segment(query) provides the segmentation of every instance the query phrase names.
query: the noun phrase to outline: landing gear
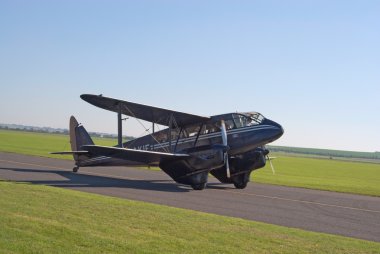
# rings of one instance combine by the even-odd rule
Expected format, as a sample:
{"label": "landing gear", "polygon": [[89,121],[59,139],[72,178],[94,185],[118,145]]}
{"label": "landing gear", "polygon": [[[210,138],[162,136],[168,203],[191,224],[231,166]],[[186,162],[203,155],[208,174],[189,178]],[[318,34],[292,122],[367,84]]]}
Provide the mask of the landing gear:
{"label": "landing gear", "polygon": [[78,172],[79,168],[80,167],[77,166],[73,167],[73,172],[76,172],[74,173]]}
{"label": "landing gear", "polygon": [[238,182],[240,183],[234,182],[234,184],[235,188],[239,189],[243,189],[246,188],[248,182]]}
{"label": "landing gear", "polygon": [[195,184],[190,186],[195,190],[203,190],[205,188],[206,184],[207,183],[203,183],[199,184]]}
{"label": "landing gear", "polygon": [[252,172],[250,172],[246,173],[240,174],[234,177],[233,181],[234,187],[238,189],[242,189],[246,188],[248,181],[249,183],[250,173]]}

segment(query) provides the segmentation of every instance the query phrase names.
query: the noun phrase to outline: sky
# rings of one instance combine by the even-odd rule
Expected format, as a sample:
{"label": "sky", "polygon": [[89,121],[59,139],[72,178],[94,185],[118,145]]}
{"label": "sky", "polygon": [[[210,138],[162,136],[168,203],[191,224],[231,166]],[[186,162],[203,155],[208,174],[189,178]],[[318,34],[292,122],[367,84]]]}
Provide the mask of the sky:
{"label": "sky", "polygon": [[[285,134],[272,145],[322,148],[361,151],[380,151],[380,1],[313,1],[309,0],[270,1],[156,1],[76,0],[36,1],[0,0],[0,123],[9,123],[60,128],[68,128],[69,117],[73,115],[90,131],[117,133],[116,114],[90,105],[78,97],[83,93],[98,94],[134,102],[205,116],[240,111],[258,111],[266,117],[279,123],[285,128]],[[124,124],[124,135],[141,136],[145,131],[135,119],[128,119]]]}

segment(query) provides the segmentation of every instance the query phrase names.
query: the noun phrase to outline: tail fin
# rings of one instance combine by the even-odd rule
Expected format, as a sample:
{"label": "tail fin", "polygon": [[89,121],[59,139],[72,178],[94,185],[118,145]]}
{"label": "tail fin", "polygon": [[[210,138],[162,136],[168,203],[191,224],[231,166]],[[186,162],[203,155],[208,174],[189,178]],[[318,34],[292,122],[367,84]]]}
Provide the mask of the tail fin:
{"label": "tail fin", "polygon": [[[71,116],[70,121],[69,129],[70,135],[70,139],[71,147],[72,151],[79,151],[83,145],[94,145],[93,141],[84,127],[78,123],[74,116]],[[90,157],[87,155],[73,153],[73,157],[75,161],[77,163],[81,161],[82,160],[87,159]]]}

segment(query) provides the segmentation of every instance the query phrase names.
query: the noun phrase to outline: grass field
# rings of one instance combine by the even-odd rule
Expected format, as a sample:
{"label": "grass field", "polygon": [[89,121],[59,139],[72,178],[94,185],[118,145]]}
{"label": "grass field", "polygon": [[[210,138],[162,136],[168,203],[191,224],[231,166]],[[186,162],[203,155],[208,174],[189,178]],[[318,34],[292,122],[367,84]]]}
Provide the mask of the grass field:
{"label": "grass field", "polygon": [[380,152],[367,152],[347,151],[327,149],[305,148],[295,147],[273,146],[268,146],[266,147],[268,147],[270,151],[277,152],[275,153],[280,152],[294,154],[301,154],[302,156],[306,155],[311,156],[323,156],[328,158],[331,157],[336,157],[349,159],[350,158],[376,160],[380,160]]}
{"label": "grass field", "polygon": [[[34,132],[15,131],[9,130],[0,130],[0,152],[10,152],[31,155],[46,157],[65,159],[72,159],[72,155],[61,156],[63,155],[52,155],[48,152],[61,151],[71,151],[71,146],[69,140],[69,136],[61,134],[38,133]],[[98,145],[105,145],[112,146],[118,143],[116,139],[102,138],[93,138],[94,143]]]}
{"label": "grass field", "polygon": [[[324,159],[280,156],[272,162],[276,169],[276,175],[272,175],[269,163],[264,169],[260,169],[254,172],[251,176],[253,182],[257,182],[299,187],[353,193],[377,196],[380,196],[380,164],[363,163]],[[70,150],[70,145],[68,136],[64,135],[35,133],[28,132],[0,130],[0,151],[26,154],[65,159],[72,159],[71,156],[50,155],[49,152],[54,151]],[[109,139],[94,138],[94,143],[102,145],[114,145],[117,140]]]}
{"label": "grass field", "polygon": [[266,183],[289,186],[300,187],[350,193],[362,194],[376,196],[380,196],[380,164],[357,162],[352,162],[336,160],[308,158],[296,157],[279,157],[273,161],[277,173],[273,175],[268,162],[265,168],[255,171],[251,176],[251,180],[254,182]]}
{"label": "grass field", "polygon": [[146,203],[121,199],[45,186],[0,181],[0,247],[1,253],[380,253],[380,243],[366,241],[332,235],[311,232],[239,219]]}

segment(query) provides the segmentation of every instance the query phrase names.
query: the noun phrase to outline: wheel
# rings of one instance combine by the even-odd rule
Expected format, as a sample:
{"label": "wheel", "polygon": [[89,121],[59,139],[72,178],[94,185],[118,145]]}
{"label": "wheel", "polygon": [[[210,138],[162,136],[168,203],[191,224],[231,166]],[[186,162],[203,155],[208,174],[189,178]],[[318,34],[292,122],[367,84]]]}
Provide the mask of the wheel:
{"label": "wheel", "polygon": [[233,181],[234,187],[238,189],[242,189],[246,188],[247,185],[249,181],[250,173],[252,172],[248,172],[248,173],[241,174],[234,177]]}
{"label": "wheel", "polygon": [[78,172],[79,168],[80,167],[76,166],[73,168],[73,172]]}
{"label": "wheel", "polygon": [[201,184],[196,184],[192,185],[192,188],[195,190],[203,190],[205,188],[206,184],[207,183],[203,183]]}
{"label": "wheel", "polygon": [[248,182],[240,182],[238,183],[234,183],[235,188],[239,189],[243,189],[246,188]]}

